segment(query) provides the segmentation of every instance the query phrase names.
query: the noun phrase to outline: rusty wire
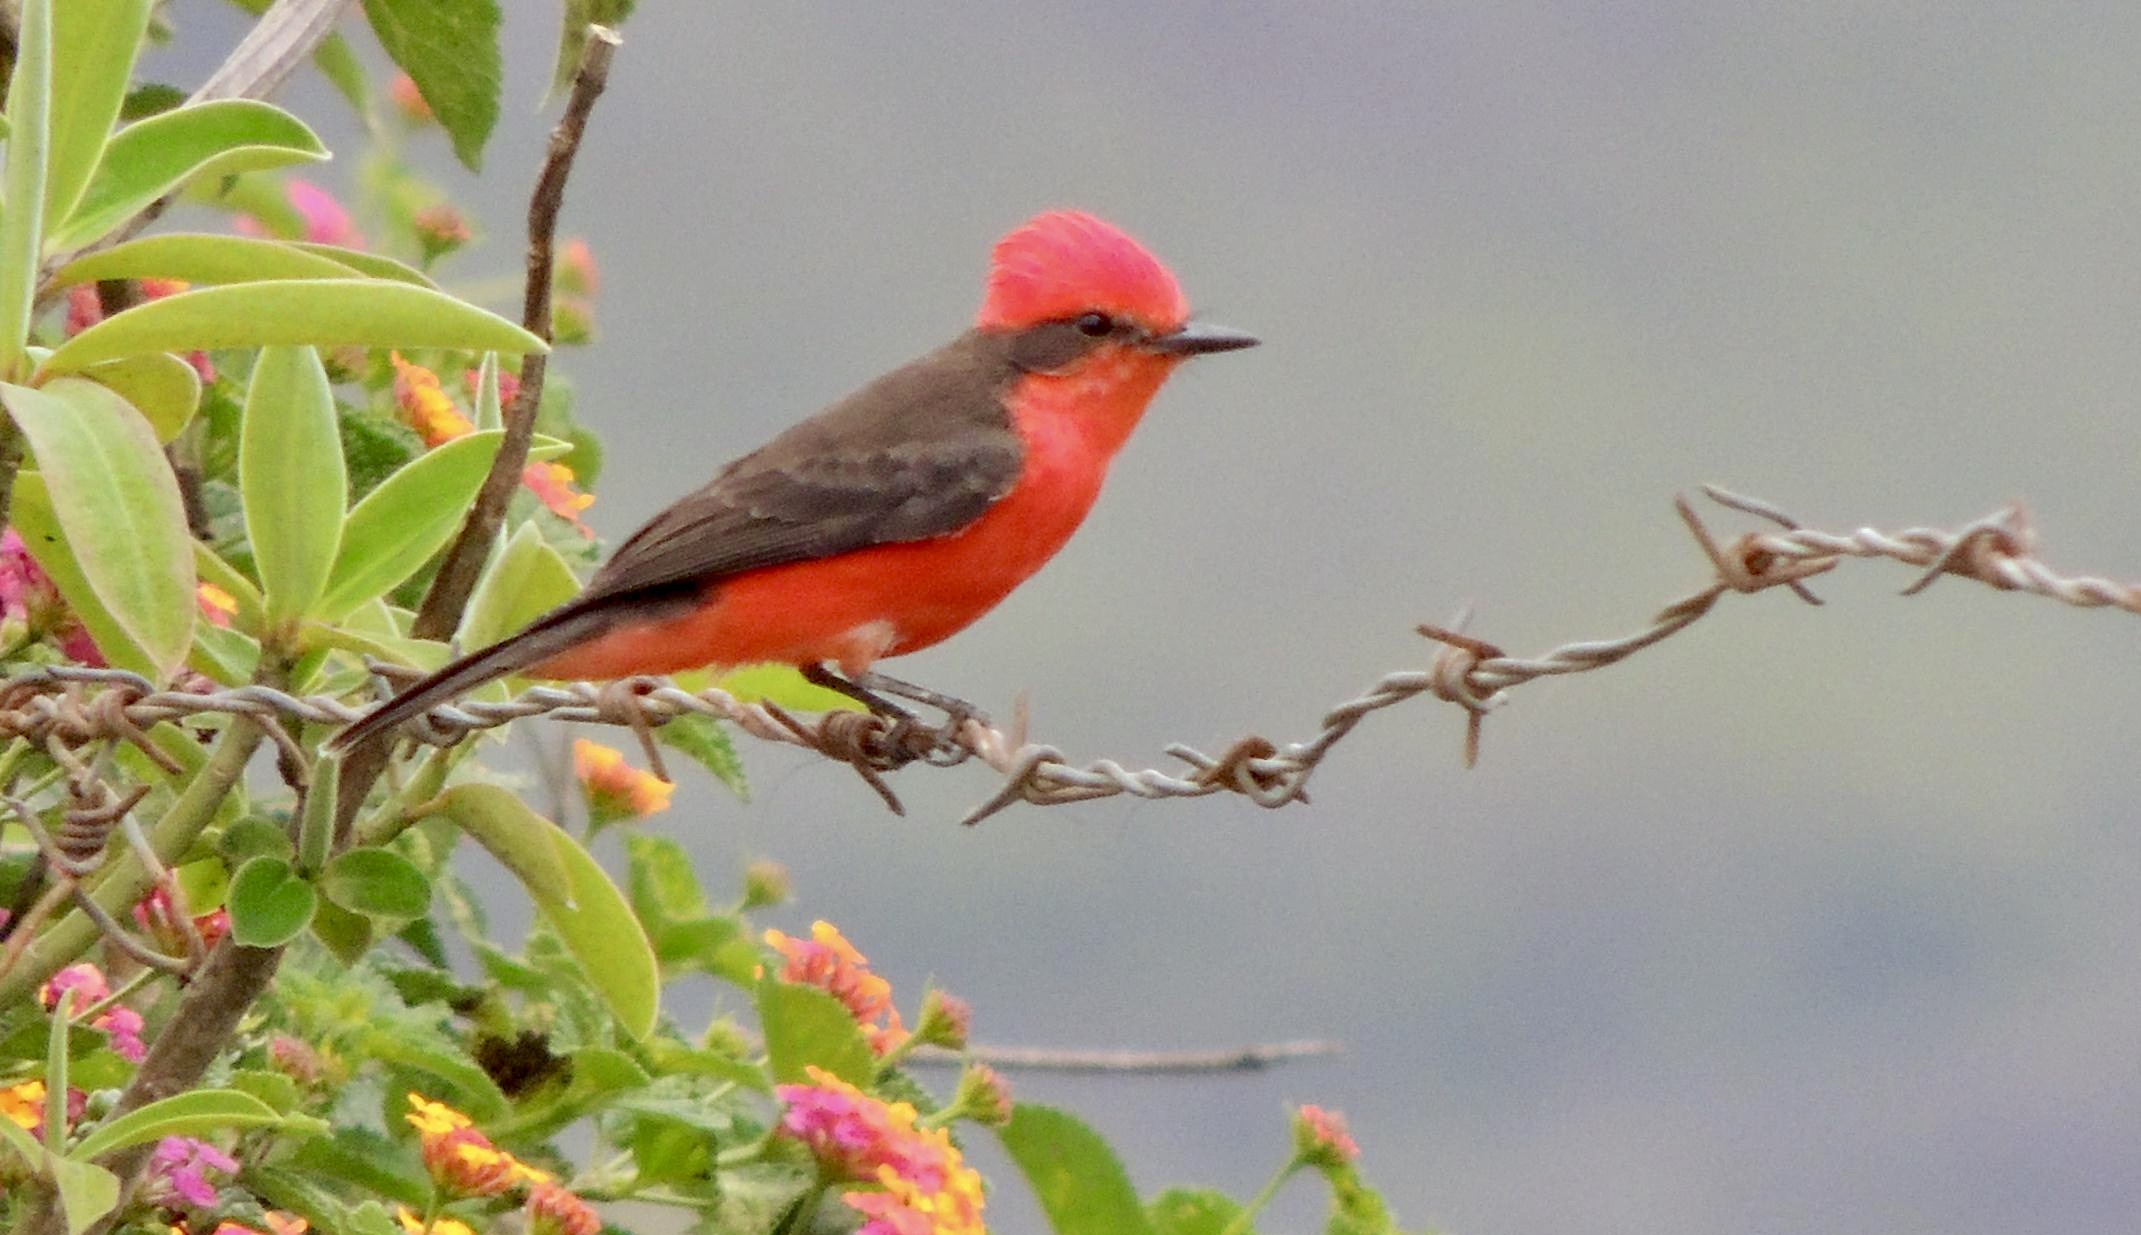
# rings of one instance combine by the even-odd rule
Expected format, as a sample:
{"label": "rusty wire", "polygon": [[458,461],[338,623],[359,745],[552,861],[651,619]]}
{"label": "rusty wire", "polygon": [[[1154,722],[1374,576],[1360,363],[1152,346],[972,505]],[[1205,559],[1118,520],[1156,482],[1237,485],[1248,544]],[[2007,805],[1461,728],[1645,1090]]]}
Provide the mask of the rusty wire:
{"label": "rusty wire", "polygon": [[[1806,582],[1850,557],[1883,557],[1923,569],[1905,594],[1917,593],[1943,574],[1972,579],[2000,590],[2030,592],[2079,607],[2114,607],[2141,615],[2141,585],[2057,573],[2035,557],[2035,533],[2018,504],[1951,530],[1913,528],[1890,533],[1864,527],[1845,536],[1809,529],[1768,503],[1705,486],[1711,501],[1778,525],[1719,543],[1684,497],[1675,500],[1680,514],[1717,575],[1707,586],[1664,607],[1643,630],[1613,640],[1571,642],[1534,657],[1512,657],[1491,643],[1441,627],[1421,626],[1420,632],[1443,645],[1426,669],[1397,671],[1326,713],[1315,738],[1282,745],[1251,734],[1214,756],[1181,744],[1166,749],[1184,768],[1136,770],[1106,758],[1075,766],[1057,748],[1025,740],[1023,717],[1008,732],[969,717],[940,728],[844,710],[800,718],[772,704],[742,701],[717,688],[691,693],[658,678],[535,687],[504,701],[462,701],[439,706],[410,724],[403,734],[430,745],[451,746],[474,733],[529,717],[630,726],[641,734],[687,713],[716,717],[761,740],[800,746],[853,767],[896,811],[900,808],[882,774],[917,761],[946,765],[976,758],[1006,778],[1001,788],[964,818],[973,824],[1015,802],[1052,805],[1127,794],[1145,798],[1199,797],[1231,791],[1269,809],[1306,799],[1306,783],[1329,751],[1371,713],[1429,694],[1468,710],[1465,761],[1477,759],[1481,720],[1507,701],[1509,690],[1539,678],[1599,670],[1677,633],[1706,615],[1724,595],[1785,587],[1818,605]],[[154,724],[210,713],[272,717],[319,725],[344,725],[369,709],[331,696],[300,697],[259,684],[205,692],[159,690],[139,676],[119,671],[54,667],[34,670],[0,682],[0,735],[71,745],[116,738],[151,749],[141,732]]]}

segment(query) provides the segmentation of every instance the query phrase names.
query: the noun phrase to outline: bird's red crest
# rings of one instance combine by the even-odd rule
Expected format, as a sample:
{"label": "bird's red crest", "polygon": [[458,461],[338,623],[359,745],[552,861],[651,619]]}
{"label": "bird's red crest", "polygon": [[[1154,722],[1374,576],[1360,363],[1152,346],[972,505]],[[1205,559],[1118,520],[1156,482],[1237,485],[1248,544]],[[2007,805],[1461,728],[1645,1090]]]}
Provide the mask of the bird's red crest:
{"label": "bird's red crest", "polygon": [[1017,329],[1051,320],[1074,317],[1092,309],[1129,317],[1161,331],[1179,328],[1188,316],[1188,304],[1174,276],[1157,258],[1120,229],[1087,213],[1053,210],[1037,216],[1005,236],[995,247],[985,298],[976,324],[985,329]]}

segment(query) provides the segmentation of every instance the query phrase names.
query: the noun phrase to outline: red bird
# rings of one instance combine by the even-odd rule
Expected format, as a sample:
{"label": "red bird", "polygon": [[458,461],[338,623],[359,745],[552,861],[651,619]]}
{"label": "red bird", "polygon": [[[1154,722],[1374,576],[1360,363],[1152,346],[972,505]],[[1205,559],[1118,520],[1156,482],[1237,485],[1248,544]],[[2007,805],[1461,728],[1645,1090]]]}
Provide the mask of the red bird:
{"label": "red bird", "polygon": [[555,679],[610,678],[777,661],[882,710],[897,711],[869,690],[891,682],[869,671],[876,660],[932,646],[977,620],[1050,559],[1084,520],[1115,457],[1165,378],[1187,357],[1254,346],[1248,334],[1190,321],[1187,301],[1168,268],[1124,232],[1086,213],[1042,213],[997,243],[975,327],[933,352],[894,370],[723,468],[710,483],[658,514],[617,549],[580,596],[493,647],[463,657],[409,688],[337,736],[333,745],[347,748],[485,682],[515,671]]}

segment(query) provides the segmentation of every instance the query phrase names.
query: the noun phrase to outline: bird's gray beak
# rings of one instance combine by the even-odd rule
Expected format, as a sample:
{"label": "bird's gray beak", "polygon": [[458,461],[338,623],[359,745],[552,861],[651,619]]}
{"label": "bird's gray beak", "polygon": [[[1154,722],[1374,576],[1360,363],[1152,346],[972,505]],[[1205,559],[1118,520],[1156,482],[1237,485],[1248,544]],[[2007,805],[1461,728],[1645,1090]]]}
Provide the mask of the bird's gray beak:
{"label": "bird's gray beak", "polygon": [[1261,341],[1250,334],[1213,324],[1193,321],[1172,333],[1151,338],[1146,344],[1149,349],[1161,353],[1187,356],[1238,350],[1255,346]]}

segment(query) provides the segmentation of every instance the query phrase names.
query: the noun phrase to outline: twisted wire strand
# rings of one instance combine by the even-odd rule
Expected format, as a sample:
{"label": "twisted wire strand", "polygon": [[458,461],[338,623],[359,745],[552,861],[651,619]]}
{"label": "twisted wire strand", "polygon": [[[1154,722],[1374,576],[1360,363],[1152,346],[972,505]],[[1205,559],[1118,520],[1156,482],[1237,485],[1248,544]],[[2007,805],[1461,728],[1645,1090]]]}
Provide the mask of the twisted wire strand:
{"label": "twisted wire strand", "polygon": [[[973,757],[1005,777],[999,790],[963,817],[971,825],[1017,802],[1056,805],[1126,794],[1152,800],[1236,793],[1267,809],[1306,800],[1306,783],[1328,753],[1370,714],[1428,694],[1467,710],[1466,763],[1476,760],[1482,719],[1507,701],[1509,691],[1535,679],[1603,669],[1685,629],[1708,614],[1724,595],[1787,587],[1809,603],[1820,604],[1806,582],[1850,557],[1890,559],[1923,570],[1905,594],[1914,594],[1945,574],[1972,579],[1999,590],[2027,592],[2082,608],[2111,607],[2141,615],[2141,584],[2057,573],[2035,556],[2035,532],[2019,504],[1951,530],[1916,527],[1890,533],[1865,527],[1842,535],[1807,528],[1773,505],[1706,485],[1704,493],[1717,504],[1778,525],[1720,544],[1684,497],[1675,500],[1682,519],[1717,573],[1711,584],[1666,606],[1644,628],[1620,638],[1572,642],[1526,658],[1455,630],[1423,625],[1419,632],[1442,645],[1428,668],[1394,672],[1326,712],[1313,739],[1281,745],[1250,734],[1215,756],[1179,743],[1165,750],[1184,767],[1134,769],[1108,758],[1075,765],[1058,749],[970,717],[938,728],[851,711],[798,717],[772,704],[743,701],[718,688],[690,692],[657,678],[533,687],[505,701],[459,701],[434,708],[402,731],[417,741],[445,747],[476,733],[531,716],[649,729],[688,714],[717,717],[759,740],[798,746],[852,766],[896,811],[900,807],[880,775],[917,761],[947,766]],[[49,666],[0,680],[0,735],[75,746],[115,737],[147,747],[141,732],[158,723],[208,713],[280,718],[322,725],[344,725],[369,710],[331,696],[298,696],[260,684],[209,691],[162,690],[141,676],[117,670]]]}

